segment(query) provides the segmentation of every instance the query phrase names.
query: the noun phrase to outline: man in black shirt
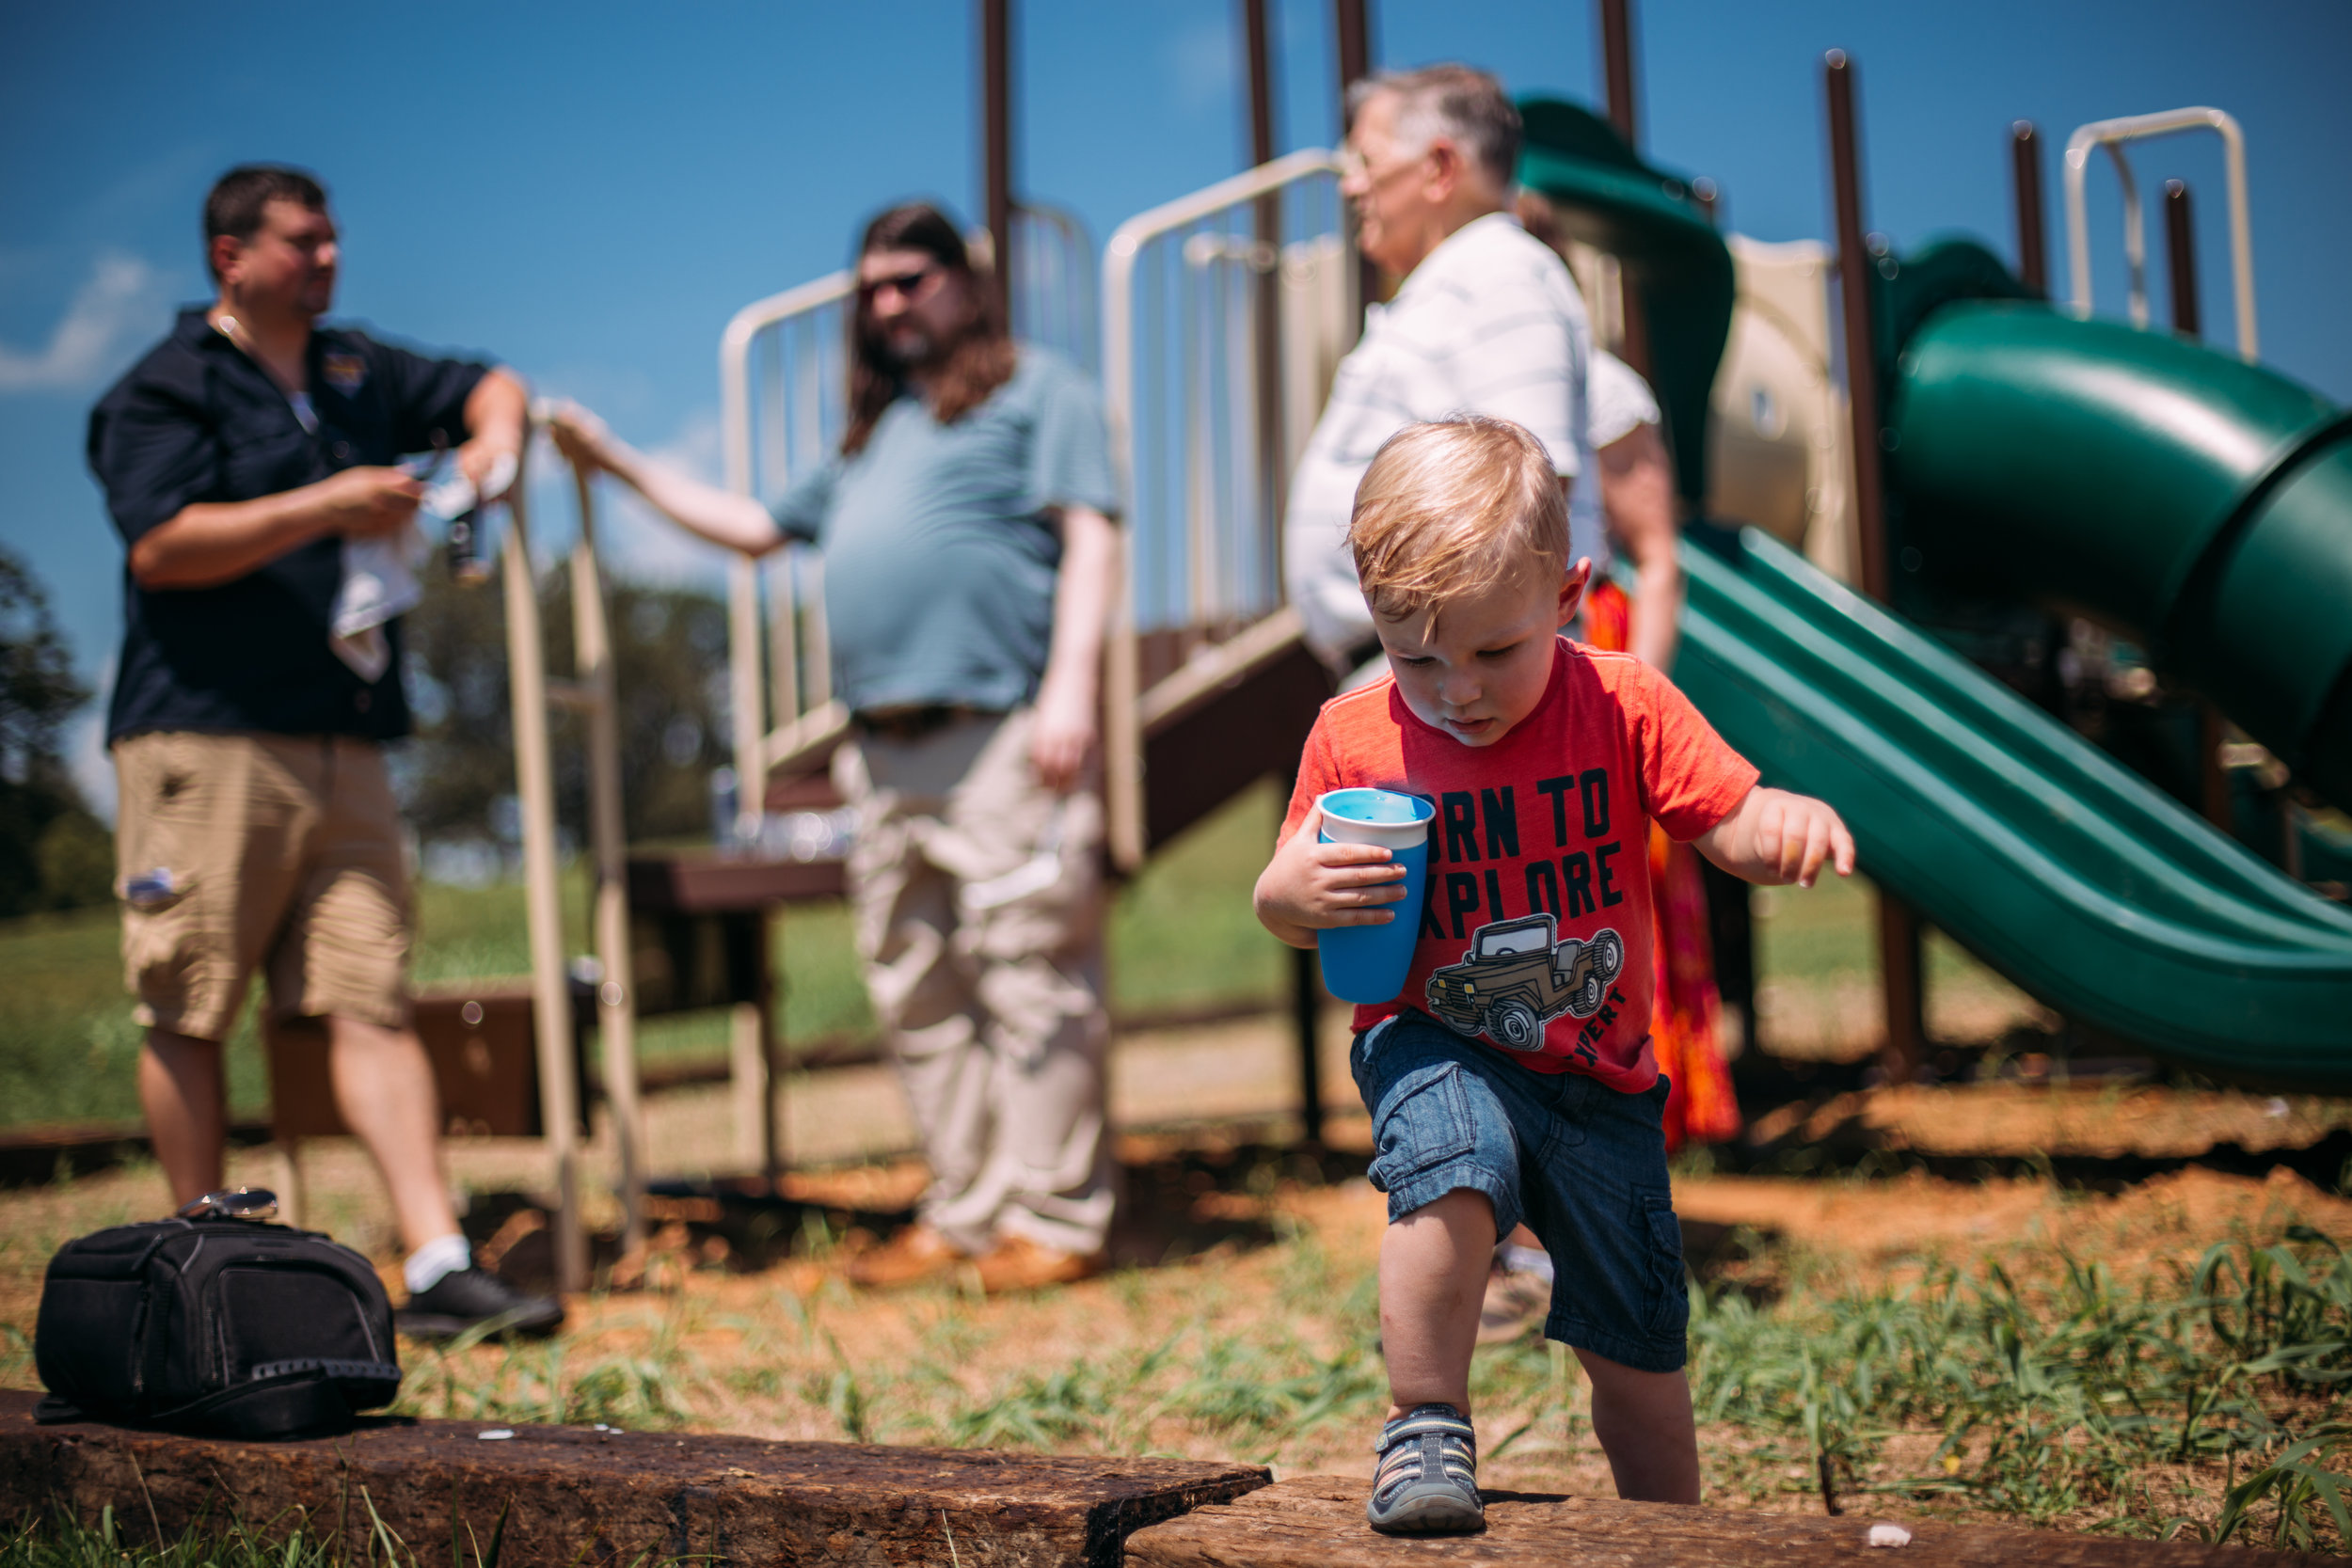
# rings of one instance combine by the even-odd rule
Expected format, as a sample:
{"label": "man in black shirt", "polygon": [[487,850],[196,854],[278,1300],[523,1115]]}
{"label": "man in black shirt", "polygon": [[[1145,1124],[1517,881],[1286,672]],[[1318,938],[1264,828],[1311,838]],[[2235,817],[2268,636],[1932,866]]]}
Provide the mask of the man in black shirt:
{"label": "man in black shirt", "polygon": [[148,1035],[138,1084],[158,1159],[181,1203],[224,1184],[222,1047],[254,971],[266,967],[271,1005],[282,1015],[326,1019],[338,1106],[385,1174],[406,1254],[407,1329],[452,1334],[492,1317],[520,1328],[551,1329],[563,1317],[559,1302],[523,1297],[471,1261],[440,1171],[437,1102],[429,1062],[410,1026],[405,980],[411,915],[399,822],[380,747],[408,733],[397,622],[352,639],[333,636],[348,544],[389,538],[410,524],[422,490],[394,459],[445,446],[479,490],[509,482],[526,433],[526,391],[510,372],[418,355],[316,323],[331,305],[338,263],[337,233],[317,181],[289,168],[246,166],[224,175],[206,199],[205,239],[217,301],[182,313],[172,332],[103,397],[90,418],[87,454],[127,546],[124,639],[107,725],[120,788],[118,845],[126,974]]}

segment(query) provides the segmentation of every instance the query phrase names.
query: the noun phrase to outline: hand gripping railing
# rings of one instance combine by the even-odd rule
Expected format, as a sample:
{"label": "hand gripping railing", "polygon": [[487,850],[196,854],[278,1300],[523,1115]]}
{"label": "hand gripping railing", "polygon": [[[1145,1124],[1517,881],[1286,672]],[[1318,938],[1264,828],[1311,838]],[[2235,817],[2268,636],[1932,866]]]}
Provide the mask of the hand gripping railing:
{"label": "hand gripping railing", "polygon": [[2091,122],[2076,129],[2069,139],[2064,161],[2073,310],[2088,317],[2093,298],[2086,192],[2087,170],[2093,148],[2105,148],[2116,166],[2123,201],[2130,319],[2137,327],[2149,325],[2144,212],[2133,172],[2122,148],[2126,142],[2190,130],[2212,129],[2224,142],[2238,353],[2250,363],[2259,356],[2244,135],[2235,119],[2220,109],[2200,106]]}
{"label": "hand gripping railing", "polygon": [[[1112,858],[1126,870],[1139,865],[1144,854],[1141,691],[1146,663],[1164,664],[1175,643],[1222,641],[1281,606],[1280,530],[1287,476],[1325,399],[1332,371],[1357,333],[1356,264],[1337,188],[1338,160],[1330,151],[1300,150],[1129,219],[1113,234],[1103,261],[1103,354],[1104,403],[1113,454],[1128,497],[1127,590],[1118,599],[1106,686],[1105,778]],[[1166,644],[1147,662],[1143,640]]]}

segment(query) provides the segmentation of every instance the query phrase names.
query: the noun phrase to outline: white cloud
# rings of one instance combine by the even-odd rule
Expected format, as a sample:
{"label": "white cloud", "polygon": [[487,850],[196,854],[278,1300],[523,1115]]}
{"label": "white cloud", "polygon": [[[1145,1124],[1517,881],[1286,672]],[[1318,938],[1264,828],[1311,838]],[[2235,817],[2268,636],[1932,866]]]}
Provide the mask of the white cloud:
{"label": "white cloud", "polygon": [[114,365],[116,356],[124,343],[153,333],[163,304],[164,275],[139,259],[119,253],[100,256],[43,349],[28,353],[0,343],[0,392],[80,389],[94,383]]}

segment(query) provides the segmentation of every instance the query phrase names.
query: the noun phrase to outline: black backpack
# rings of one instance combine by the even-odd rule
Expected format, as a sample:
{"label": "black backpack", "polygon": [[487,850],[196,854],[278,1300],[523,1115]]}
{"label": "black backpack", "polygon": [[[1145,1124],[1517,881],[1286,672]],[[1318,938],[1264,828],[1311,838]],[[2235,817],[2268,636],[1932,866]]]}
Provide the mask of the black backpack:
{"label": "black backpack", "polygon": [[278,1438],[347,1432],[358,1411],[383,1406],[396,1396],[401,1380],[389,1296],[366,1259],[325,1235],[241,1218],[207,1215],[115,1227],[68,1243],[48,1264],[36,1328],[35,1355],[39,1376],[51,1394],[36,1413],[42,1421],[87,1419],[240,1438]]}

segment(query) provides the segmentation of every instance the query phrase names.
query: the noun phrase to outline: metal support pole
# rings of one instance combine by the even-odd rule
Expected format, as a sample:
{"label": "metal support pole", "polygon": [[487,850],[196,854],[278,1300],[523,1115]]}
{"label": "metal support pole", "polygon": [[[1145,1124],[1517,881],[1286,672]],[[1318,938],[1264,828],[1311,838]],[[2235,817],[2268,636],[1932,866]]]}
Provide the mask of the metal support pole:
{"label": "metal support pole", "polygon": [[2010,127],[2018,277],[2027,288],[2046,297],[2048,291],[2047,262],[2040,141],[2036,128],[2029,120],[2018,119]]}
{"label": "metal support pole", "polygon": [[[2193,341],[2202,336],[2195,248],[2192,197],[2185,181],[2167,180],[2163,188],[2167,242],[2167,258],[2173,331]],[[2197,705],[2200,810],[2209,823],[2226,835],[2233,832],[2233,816],[2227,775],[2221,758],[2224,732],[2222,714],[2211,702],[2200,700]]]}
{"label": "metal support pole", "polygon": [[1009,0],[982,0],[983,185],[987,225],[993,251],[993,284],[1005,321],[1010,319],[1012,266],[1012,232]]}
{"label": "metal support pole", "polygon": [[1875,264],[1866,241],[1851,64],[1842,51],[1831,50],[1825,57],[1824,75],[1834,191],[1837,260],[1854,474],[1854,508],[1860,527],[1863,585],[1869,596],[1886,602],[1890,587],[1883,512],[1880,417],[1871,278]]}
{"label": "metal support pole", "polygon": [[[1631,55],[1629,0],[1601,0],[1600,10],[1606,117],[1629,147],[1638,150],[1638,123],[1634,70]],[[1620,358],[1646,379],[1654,373],[1645,309],[1639,284],[1621,263],[1618,269],[1619,285]]]}
{"label": "metal support pole", "polygon": [[1292,948],[1294,1021],[1297,1042],[1297,1066],[1302,1140],[1310,1146],[1322,1145],[1325,1124],[1319,1049],[1319,1031],[1323,993],[1318,955],[1314,950]]}
{"label": "metal support pole", "polygon": [[[1281,308],[1282,197],[1270,191],[1254,203],[1254,368],[1256,493],[1260,523],[1255,563],[1273,582],[1281,580],[1280,528],[1286,503],[1287,471],[1283,407]],[[1273,96],[1273,41],[1266,0],[1243,0],[1243,18],[1247,50],[1251,167],[1264,166],[1275,159]]]}
{"label": "metal support pole", "polygon": [[[1340,133],[1343,141],[1349,128],[1348,94],[1353,85],[1372,75],[1370,24],[1367,0],[1335,0],[1335,51],[1339,87]],[[1376,263],[1359,253],[1358,259],[1358,310],[1380,297],[1380,276]]]}
{"label": "metal support pole", "polygon": [[1335,30],[1337,65],[1341,96],[1342,130],[1345,128],[1345,94],[1354,84],[1371,74],[1370,25],[1367,0],[1335,0]]}
{"label": "metal support pole", "polygon": [[1635,82],[1631,60],[1629,0],[1602,0],[1598,8],[1602,31],[1606,118],[1629,146],[1638,146]]}
{"label": "metal support pole", "polygon": [[[1883,603],[1889,598],[1891,585],[1884,519],[1872,277],[1875,266],[1865,235],[1852,64],[1843,51],[1831,50],[1823,63],[1835,202],[1839,282],[1854,473],[1854,508],[1859,528],[1865,592]],[[1912,1082],[1925,1057],[1924,995],[1919,926],[1915,912],[1882,887],[1878,892],[1878,930],[1885,1029],[1881,1064],[1890,1082]]]}
{"label": "metal support pole", "polygon": [[593,932],[601,972],[596,998],[604,1072],[604,1089],[617,1149],[623,1217],[621,1249],[624,1259],[637,1259],[644,1246],[645,1134],[635,1053],[635,1001],[628,911],[615,663],[600,567],[596,558],[593,473],[576,466],[573,470],[580,529],[571,558],[576,677],[587,699],[590,817],[595,867]]}
{"label": "metal support pole", "polygon": [[525,477],[519,473],[509,494],[510,517],[501,561],[510,670],[511,701],[524,855],[528,933],[532,957],[533,1016],[543,1133],[554,1163],[558,1199],[553,1239],[558,1289],[575,1292],[587,1288],[587,1249],[580,1221],[578,1142],[579,1109],[571,1000],[564,953],[544,652],[536,589],[529,550]]}
{"label": "metal support pole", "polygon": [[2174,332],[2192,340],[2201,338],[2201,330],[2194,242],[2191,190],[2184,181],[2169,179],[2163,187],[2168,247],[2168,266]]}

